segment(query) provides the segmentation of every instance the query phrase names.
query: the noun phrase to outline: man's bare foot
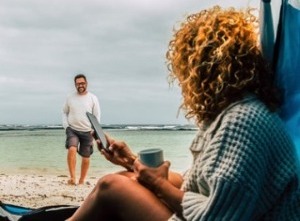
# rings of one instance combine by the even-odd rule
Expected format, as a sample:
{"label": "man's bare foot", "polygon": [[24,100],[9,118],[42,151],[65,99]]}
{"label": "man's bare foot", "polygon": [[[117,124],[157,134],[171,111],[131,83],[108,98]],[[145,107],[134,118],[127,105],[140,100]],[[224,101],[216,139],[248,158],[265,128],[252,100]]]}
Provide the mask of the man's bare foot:
{"label": "man's bare foot", "polygon": [[82,185],[84,184],[84,180],[80,179],[79,178],[79,183],[77,184]]}
{"label": "man's bare foot", "polygon": [[91,183],[87,181],[88,182],[86,182],[79,180],[79,181],[78,185],[82,185],[86,184],[87,185],[91,185]]}
{"label": "man's bare foot", "polygon": [[67,181],[67,184],[70,185],[76,185],[76,184],[75,180],[71,179]]}

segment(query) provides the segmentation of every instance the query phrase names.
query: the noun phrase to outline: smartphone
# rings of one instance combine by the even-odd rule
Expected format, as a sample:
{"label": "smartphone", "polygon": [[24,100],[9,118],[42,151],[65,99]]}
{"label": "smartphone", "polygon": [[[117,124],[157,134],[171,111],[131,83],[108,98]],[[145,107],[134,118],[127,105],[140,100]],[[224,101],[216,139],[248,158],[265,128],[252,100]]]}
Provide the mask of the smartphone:
{"label": "smartphone", "polygon": [[99,139],[101,141],[102,145],[105,150],[105,151],[110,152],[108,148],[109,146],[109,145],[106,138],[104,133],[96,117],[92,114],[88,112],[86,112],[86,114],[91,124],[97,139]]}

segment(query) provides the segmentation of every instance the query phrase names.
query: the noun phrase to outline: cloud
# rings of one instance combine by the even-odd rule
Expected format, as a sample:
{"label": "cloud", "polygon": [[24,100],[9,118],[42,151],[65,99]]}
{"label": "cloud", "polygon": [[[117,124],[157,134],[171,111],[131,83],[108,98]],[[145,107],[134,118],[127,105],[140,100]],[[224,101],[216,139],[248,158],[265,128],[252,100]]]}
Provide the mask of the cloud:
{"label": "cloud", "polygon": [[89,82],[89,89],[99,97],[103,111],[103,123],[185,123],[184,117],[176,118],[177,110],[181,100],[180,92],[178,88],[169,89],[167,81],[167,70],[165,64],[165,54],[173,27],[177,23],[188,13],[194,12],[217,3],[229,5],[248,5],[259,0],[245,2],[241,0],[221,1],[175,0],[116,0],[112,1],[92,0],[47,0],[43,1],[35,0],[5,0],[1,2],[0,15],[0,97],[2,101],[0,108],[0,123],[61,123],[61,108],[67,94],[74,91],[73,78],[76,73],[82,72],[87,75]]}

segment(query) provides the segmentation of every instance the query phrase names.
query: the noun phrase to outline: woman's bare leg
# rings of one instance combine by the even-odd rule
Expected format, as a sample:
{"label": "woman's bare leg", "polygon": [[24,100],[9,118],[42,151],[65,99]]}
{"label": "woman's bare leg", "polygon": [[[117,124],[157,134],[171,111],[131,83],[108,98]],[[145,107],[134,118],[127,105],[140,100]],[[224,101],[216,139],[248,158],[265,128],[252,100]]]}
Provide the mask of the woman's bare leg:
{"label": "woman's bare leg", "polygon": [[[173,184],[173,185],[179,189],[181,186],[183,182],[183,178],[181,174],[177,173],[178,172],[169,171],[168,178],[169,182]],[[116,173],[118,174],[129,177],[130,178],[135,179],[135,174],[133,172],[125,171],[121,171]]]}
{"label": "woman's bare leg", "polygon": [[72,221],[99,220],[103,221],[106,220],[124,220],[155,221],[155,220],[160,221],[167,220],[172,214],[168,207],[164,204],[150,191],[135,181],[123,175],[117,174],[112,174],[103,177],[98,182],[96,186],[80,207],[68,221]]}

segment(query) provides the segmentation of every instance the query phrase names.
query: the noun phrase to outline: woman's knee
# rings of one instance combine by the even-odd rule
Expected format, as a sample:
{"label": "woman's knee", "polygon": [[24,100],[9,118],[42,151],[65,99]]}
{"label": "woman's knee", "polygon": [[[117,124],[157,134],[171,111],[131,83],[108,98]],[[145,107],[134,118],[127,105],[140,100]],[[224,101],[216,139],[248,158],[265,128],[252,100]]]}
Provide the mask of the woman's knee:
{"label": "woman's knee", "polygon": [[129,178],[119,174],[108,174],[110,175],[106,175],[99,179],[96,185],[96,189],[101,192],[113,191],[117,191],[124,187],[124,184],[127,182],[131,182]]}
{"label": "woman's knee", "polygon": [[128,182],[132,182],[129,178],[122,175],[114,174],[110,174],[103,177],[98,181],[92,194],[93,198],[94,197],[101,208],[107,210],[105,211],[110,211],[112,205],[114,206],[120,202],[126,202],[126,200],[125,199],[129,197],[128,194],[128,187],[130,190],[131,186]]}
{"label": "woman's knee", "polygon": [[109,190],[108,189],[112,186],[114,178],[110,175],[105,175],[107,176],[104,176],[98,180],[96,187],[98,189],[101,191]]}

